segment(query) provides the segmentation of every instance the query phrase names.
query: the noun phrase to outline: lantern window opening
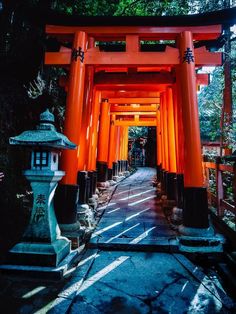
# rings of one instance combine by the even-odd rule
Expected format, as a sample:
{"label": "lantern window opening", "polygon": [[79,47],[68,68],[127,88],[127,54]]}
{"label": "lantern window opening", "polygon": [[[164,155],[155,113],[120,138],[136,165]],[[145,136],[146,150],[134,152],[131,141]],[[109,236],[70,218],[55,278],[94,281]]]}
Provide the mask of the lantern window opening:
{"label": "lantern window opening", "polygon": [[34,154],[34,167],[39,167],[41,169],[42,167],[46,167],[48,166],[49,158],[49,153],[47,151],[43,151],[39,150],[40,151],[35,151]]}

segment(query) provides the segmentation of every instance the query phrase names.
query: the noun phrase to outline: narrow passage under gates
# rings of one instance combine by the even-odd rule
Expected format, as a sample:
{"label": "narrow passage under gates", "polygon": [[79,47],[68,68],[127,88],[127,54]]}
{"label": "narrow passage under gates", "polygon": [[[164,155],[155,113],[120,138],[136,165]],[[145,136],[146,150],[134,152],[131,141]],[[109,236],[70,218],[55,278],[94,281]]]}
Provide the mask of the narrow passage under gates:
{"label": "narrow passage under gates", "polygon": [[90,247],[109,248],[116,248],[132,249],[132,246],[135,246],[135,250],[153,246],[153,250],[167,250],[170,244],[174,245],[176,233],[169,226],[161,208],[158,204],[159,201],[157,197],[156,190],[152,183],[152,178],[156,175],[156,170],[152,168],[139,168],[137,172],[118,185],[108,205],[104,206],[105,211],[90,241]]}

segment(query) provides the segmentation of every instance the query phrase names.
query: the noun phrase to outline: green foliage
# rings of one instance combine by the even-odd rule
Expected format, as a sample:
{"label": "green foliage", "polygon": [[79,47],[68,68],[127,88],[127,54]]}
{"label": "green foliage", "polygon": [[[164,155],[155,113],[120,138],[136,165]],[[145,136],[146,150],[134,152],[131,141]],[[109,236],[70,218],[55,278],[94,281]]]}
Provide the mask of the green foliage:
{"label": "green foliage", "polygon": [[[198,97],[199,111],[200,126],[201,132],[201,136],[202,140],[209,141],[219,141],[221,133],[220,126],[220,122],[222,110],[223,102],[224,80],[224,71],[223,67],[216,67],[211,76],[211,81],[209,85],[203,88],[201,92]],[[232,84],[232,97],[233,119],[232,123],[229,123],[227,117],[224,118],[224,131],[222,135],[224,143],[230,148],[236,149],[236,84],[236,42],[232,41],[231,53],[230,58],[231,62]]]}
{"label": "green foliage", "polygon": [[204,87],[198,97],[199,111],[200,126],[201,132],[201,136],[202,140],[209,141],[214,141],[219,140],[220,136],[220,120],[223,101],[223,67],[217,67],[211,75],[211,83],[207,86]]}
{"label": "green foliage", "polygon": [[161,1],[133,0],[121,0],[118,5],[117,10],[114,14],[120,16],[118,15],[124,16],[122,15],[133,16],[141,16],[170,15],[187,14],[189,9],[189,1],[185,0],[176,1],[176,0],[172,1],[164,0],[166,1]]}
{"label": "green foliage", "polygon": [[67,0],[65,1],[59,0],[55,2],[54,9],[58,11],[64,12],[68,14],[75,14],[89,16],[97,16],[114,15],[116,9],[119,2],[118,0],[109,0],[111,1],[105,0]]}
{"label": "green foliage", "polygon": [[129,127],[129,137],[130,139],[134,139],[142,137],[147,137],[148,133],[148,128],[146,127]]}

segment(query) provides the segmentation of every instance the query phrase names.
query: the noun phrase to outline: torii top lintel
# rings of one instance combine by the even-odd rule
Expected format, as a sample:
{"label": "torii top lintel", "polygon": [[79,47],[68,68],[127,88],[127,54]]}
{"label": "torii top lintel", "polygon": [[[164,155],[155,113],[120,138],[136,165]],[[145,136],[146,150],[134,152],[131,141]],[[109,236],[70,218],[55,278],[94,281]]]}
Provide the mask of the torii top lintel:
{"label": "torii top lintel", "polygon": [[70,16],[63,14],[49,14],[45,17],[46,27],[46,33],[59,36],[64,35],[71,35],[80,30],[84,31],[97,40],[102,40],[111,38],[114,40],[119,40],[123,38],[128,34],[139,35],[140,39],[175,39],[177,34],[185,30],[192,31],[194,40],[213,40],[220,36],[224,25],[233,25],[236,21],[236,8],[222,10],[201,14],[174,16],[138,16],[132,17],[104,16]]}
{"label": "torii top lintel", "polygon": [[114,26],[66,26],[46,25],[46,33],[49,34],[60,37],[64,36],[73,35],[75,32],[82,31],[86,32],[88,35],[99,41],[120,40],[125,40],[126,34],[133,35],[138,35],[141,40],[175,40],[178,34],[186,30],[191,31],[193,35],[193,40],[213,40],[217,38],[221,35],[222,31],[222,25],[196,26],[170,26],[166,27],[160,26]]}
{"label": "torii top lintel", "polygon": [[[139,48],[141,40],[176,40],[181,33],[185,31],[191,32],[194,41],[213,41],[217,39],[221,36],[223,27],[226,23],[230,24],[236,22],[236,8],[228,10],[223,10],[206,14],[182,16],[148,17],[92,17],[78,16],[66,17],[66,22],[62,27],[61,25],[65,19],[58,20],[58,17],[50,20],[58,25],[46,25],[46,33],[50,36],[57,37],[61,43],[61,48],[59,52],[46,52],[45,57],[45,65],[53,65],[66,66],[70,64],[72,50],[62,46],[62,41],[73,41],[77,32],[85,33],[92,39],[91,43],[95,41],[109,41],[124,40],[126,43],[126,52],[103,52],[97,47],[93,46],[82,53],[86,52],[83,56],[83,62],[87,65],[114,67],[119,66],[150,66],[154,65],[171,66],[179,64],[179,50],[170,46],[166,46],[165,52],[141,52]],[[195,62],[196,66],[213,66],[222,65],[222,54],[218,52],[214,53],[209,52],[205,47],[200,45],[195,51]]]}

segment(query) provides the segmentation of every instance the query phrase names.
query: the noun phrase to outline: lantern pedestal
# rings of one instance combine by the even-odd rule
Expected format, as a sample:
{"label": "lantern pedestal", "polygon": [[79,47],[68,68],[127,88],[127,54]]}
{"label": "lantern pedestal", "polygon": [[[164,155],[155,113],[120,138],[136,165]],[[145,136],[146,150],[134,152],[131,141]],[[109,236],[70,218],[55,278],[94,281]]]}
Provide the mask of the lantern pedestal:
{"label": "lantern pedestal", "polygon": [[71,252],[71,241],[66,238],[61,236],[61,232],[54,212],[53,199],[58,182],[65,174],[65,172],[58,170],[59,157],[61,149],[75,149],[76,145],[70,141],[65,135],[57,132],[54,125],[55,119],[53,114],[47,110],[40,115],[39,123],[34,130],[25,131],[19,135],[9,139],[10,144],[27,147],[31,148],[31,168],[23,172],[30,183],[33,191],[34,198],[30,221],[22,237],[22,241],[16,244],[8,253],[7,265],[1,265],[0,269],[7,271],[34,273],[36,272],[38,276],[46,272],[53,273],[61,277],[72,264],[72,262],[78,254],[78,252]]}
{"label": "lantern pedestal", "polygon": [[30,182],[33,190],[34,198],[33,208],[31,214],[30,222],[25,231],[21,242],[16,244],[9,252],[9,262],[15,264],[21,265],[46,266],[57,266],[70,252],[70,241],[66,238],[61,236],[61,234],[55,215],[53,204],[53,199],[57,183],[64,175],[64,171],[36,170],[26,170],[24,173],[26,177]]}

